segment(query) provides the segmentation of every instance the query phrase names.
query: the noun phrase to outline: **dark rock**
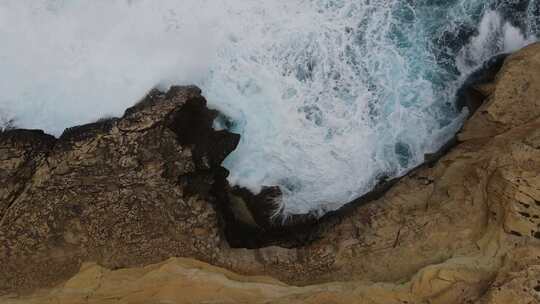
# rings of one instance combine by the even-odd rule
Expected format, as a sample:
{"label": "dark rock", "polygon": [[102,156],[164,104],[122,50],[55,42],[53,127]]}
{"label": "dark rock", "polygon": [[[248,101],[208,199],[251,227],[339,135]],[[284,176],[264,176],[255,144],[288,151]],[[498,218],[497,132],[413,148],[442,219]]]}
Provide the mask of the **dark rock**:
{"label": "dark rock", "polygon": [[500,70],[505,60],[508,56],[508,54],[503,54],[492,57],[488,60],[477,70],[470,75],[462,86],[458,91],[456,95],[456,106],[460,111],[467,107],[469,112],[469,117],[473,115],[476,111],[483,103],[488,96],[477,88],[480,86],[493,83],[497,74]]}

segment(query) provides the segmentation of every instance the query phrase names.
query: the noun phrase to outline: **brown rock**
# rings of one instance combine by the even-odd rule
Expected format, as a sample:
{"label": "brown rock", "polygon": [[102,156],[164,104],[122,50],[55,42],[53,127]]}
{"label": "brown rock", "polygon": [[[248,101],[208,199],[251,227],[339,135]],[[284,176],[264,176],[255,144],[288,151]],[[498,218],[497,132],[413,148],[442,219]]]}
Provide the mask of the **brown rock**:
{"label": "brown rock", "polygon": [[[491,137],[506,131],[514,127],[534,121],[540,114],[540,101],[538,97],[540,94],[540,88],[536,85],[540,80],[540,55],[537,44],[533,44],[514,54],[507,59],[506,63],[498,74],[492,88],[487,101],[482,106],[475,114],[474,118],[469,121],[464,130],[460,135],[460,140],[464,141],[469,139]],[[483,87],[489,87],[488,84]]]}
{"label": "brown rock", "polygon": [[24,189],[26,183],[34,174],[38,164],[45,158],[55,141],[54,137],[45,134],[41,131],[23,130],[10,130],[4,132],[0,131],[0,181],[2,181],[2,186],[0,189],[0,219],[4,218],[4,214],[18,196]]}
{"label": "brown rock", "polygon": [[[230,248],[220,234],[222,227],[208,198],[184,193],[192,187],[175,177],[195,173],[203,182],[195,186],[199,188],[211,182],[212,176],[202,174],[212,167],[199,150],[195,153],[193,137],[184,142],[175,135],[186,127],[174,128],[169,119],[188,99],[200,97],[193,89],[178,89],[167,97],[159,95],[157,102],[146,102],[127,112],[124,118],[88,131],[63,136],[45,160],[41,160],[27,184],[7,210],[0,226],[0,289],[11,292],[57,283],[81,270],[79,274],[54,289],[39,291],[24,298],[0,298],[1,303],[77,303],[84,300],[88,303],[205,303],[458,303],[535,303],[540,301],[538,290],[540,234],[539,218],[540,198],[540,58],[540,43],[508,57],[487,100],[467,123],[459,137],[461,142],[432,167],[422,167],[401,180],[381,198],[367,205],[356,206],[324,227],[322,236],[307,246],[290,249],[275,247],[251,250]],[[191,257],[222,267],[218,268],[189,259],[173,259],[161,264],[112,271],[108,270],[157,262],[171,256]],[[246,275],[263,275],[277,278],[286,283],[267,278],[241,276],[223,268]],[[81,269],[82,261],[92,261],[102,265],[86,264]]]}
{"label": "brown rock", "polygon": [[[216,213],[207,201],[185,194],[186,188],[179,185],[178,179],[184,176],[207,175],[212,178],[211,170],[236,146],[237,136],[211,131],[211,122],[217,113],[207,110],[198,88],[172,88],[166,95],[153,91],[146,99],[127,111],[123,118],[110,120],[66,130],[58,140],[37,132],[25,131],[10,131],[0,135],[1,166],[0,183],[9,185],[0,191],[0,205],[5,209],[0,224],[0,290],[22,289],[51,284],[76,273],[84,260],[93,260],[111,268],[116,268],[161,261],[171,256],[194,256],[211,262],[222,243],[219,234]],[[175,127],[185,121],[178,118],[198,111],[193,117],[210,121],[208,129],[204,128],[203,123],[192,122],[190,130],[175,133]],[[200,150],[201,141],[191,141],[190,135],[210,139],[215,143],[212,149]],[[205,236],[202,241],[193,236],[200,233],[200,228],[205,228]]]}

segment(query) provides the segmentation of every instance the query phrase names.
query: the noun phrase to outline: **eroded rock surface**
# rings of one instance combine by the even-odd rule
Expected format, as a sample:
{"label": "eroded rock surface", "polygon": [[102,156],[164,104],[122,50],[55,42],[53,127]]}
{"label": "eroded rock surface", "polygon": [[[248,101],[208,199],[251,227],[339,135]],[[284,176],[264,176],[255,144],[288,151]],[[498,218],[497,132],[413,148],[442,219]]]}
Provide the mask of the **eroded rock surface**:
{"label": "eroded rock surface", "polygon": [[[8,204],[0,225],[0,290],[11,293],[59,283],[81,270],[75,277],[53,289],[38,291],[25,297],[7,296],[0,300],[9,303],[40,303],[48,301],[63,303],[194,303],[202,302],[241,303],[538,303],[540,295],[540,45],[536,44],[508,57],[494,82],[479,89],[487,98],[467,123],[458,137],[460,143],[434,165],[422,167],[401,180],[381,198],[367,205],[357,206],[326,224],[320,236],[309,245],[291,249],[272,247],[251,250],[230,248],[222,235],[219,217],[203,191],[187,191],[191,186],[181,177],[191,173],[201,179],[199,186],[209,184],[216,163],[194,155],[194,144],[179,141],[174,115],[188,99],[201,99],[195,89],[180,89],[128,111],[125,117],[94,129],[59,139],[48,153],[31,156],[33,173],[28,173],[23,190],[10,190],[15,199]],[[22,155],[12,151],[11,158],[0,157],[0,167],[13,168]],[[173,256],[195,258],[215,266],[188,259],[171,259],[164,263],[141,267]],[[112,271],[108,270],[132,266],[140,267]],[[11,174],[0,174],[1,179],[10,178]],[[262,274],[267,277],[245,277]]]}
{"label": "eroded rock surface", "polygon": [[[23,131],[9,131],[0,135],[0,149],[1,183],[8,186],[0,191],[3,214],[0,224],[0,290],[26,289],[51,283],[74,274],[84,260],[94,260],[111,268],[115,268],[161,261],[171,256],[192,256],[209,261],[214,261],[222,242],[219,236],[216,214],[207,201],[203,201],[187,191],[189,186],[210,187],[213,182],[213,172],[237,144],[238,136],[225,132],[213,132],[211,122],[217,113],[207,110],[198,89],[190,87],[174,87],[166,94],[154,91],[143,101],[127,111],[123,118],[109,120],[67,130],[58,140],[37,132]],[[201,147],[209,143],[199,139],[210,140],[212,147]],[[190,185],[185,184],[184,177],[189,177]],[[188,128],[183,125],[191,118]]]}

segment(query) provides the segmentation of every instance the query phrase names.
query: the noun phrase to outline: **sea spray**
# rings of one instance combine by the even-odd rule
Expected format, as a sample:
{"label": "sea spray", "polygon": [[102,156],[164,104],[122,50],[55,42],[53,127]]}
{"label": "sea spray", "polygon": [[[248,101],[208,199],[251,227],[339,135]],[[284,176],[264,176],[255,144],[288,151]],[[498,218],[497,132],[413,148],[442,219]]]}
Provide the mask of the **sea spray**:
{"label": "sea spray", "polygon": [[224,113],[220,125],[242,135],[238,149],[227,158],[224,164],[231,172],[229,182],[257,192],[264,186],[279,186],[283,195],[280,203],[285,214],[315,212],[319,214],[335,209],[370,190],[382,179],[400,176],[424,161],[424,154],[437,150],[459,129],[466,113],[460,113],[454,105],[456,92],[468,74],[493,55],[515,50],[536,40],[540,23],[538,1],[493,1],[313,0],[165,0],[161,1],[129,0],[62,1],[58,0],[5,0],[0,3],[0,76],[0,116],[26,128],[41,128],[58,135],[67,127],[92,121],[108,115],[118,115],[154,86],[165,88],[173,84],[195,84],[201,87],[211,106]]}

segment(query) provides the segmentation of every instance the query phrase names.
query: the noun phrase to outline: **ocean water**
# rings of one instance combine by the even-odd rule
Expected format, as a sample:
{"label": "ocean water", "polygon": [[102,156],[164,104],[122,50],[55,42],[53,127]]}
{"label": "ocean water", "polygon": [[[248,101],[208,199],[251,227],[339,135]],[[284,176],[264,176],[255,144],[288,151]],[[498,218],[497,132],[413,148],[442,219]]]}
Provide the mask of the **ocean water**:
{"label": "ocean water", "polygon": [[540,32],[540,1],[534,0],[252,0],[1,0],[0,8],[0,125],[6,126],[10,120],[20,127],[42,129],[59,136],[65,127],[91,122],[104,116],[119,115],[154,87],[165,89],[172,84],[196,84],[202,88],[210,106],[224,113],[215,123],[215,128],[226,128],[242,135],[239,147],[223,163],[230,171],[229,181],[258,193],[263,186],[278,186],[282,189],[281,210],[286,214],[324,214],[371,190],[381,179],[401,176],[424,161],[424,154],[435,151],[456,133],[467,113],[458,111],[454,105],[456,92],[467,76],[491,56],[516,50],[537,40]]}

